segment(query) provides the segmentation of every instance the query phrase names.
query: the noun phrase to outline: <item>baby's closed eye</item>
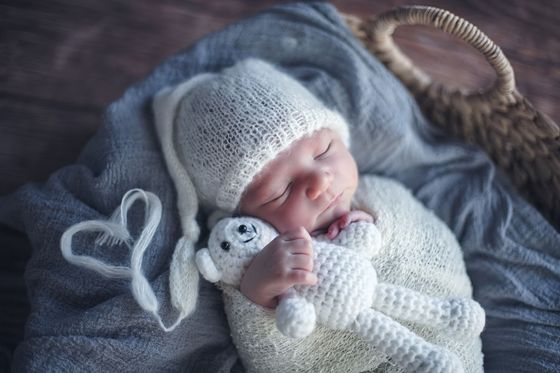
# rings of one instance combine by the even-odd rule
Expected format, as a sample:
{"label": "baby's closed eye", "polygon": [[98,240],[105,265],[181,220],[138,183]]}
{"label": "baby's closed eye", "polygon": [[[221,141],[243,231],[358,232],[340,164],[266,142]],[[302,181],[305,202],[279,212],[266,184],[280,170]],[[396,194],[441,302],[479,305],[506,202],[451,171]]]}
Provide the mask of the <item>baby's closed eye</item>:
{"label": "baby's closed eye", "polygon": [[325,150],[321,152],[321,153],[314,157],[314,159],[320,159],[327,155],[328,154],[332,147],[333,141],[331,140],[328,144]]}
{"label": "baby's closed eye", "polygon": [[264,204],[266,204],[274,202],[279,202],[286,198],[289,195],[293,182],[289,182],[291,183],[288,183],[284,190],[281,193],[281,194],[276,197],[274,197],[268,202]]}

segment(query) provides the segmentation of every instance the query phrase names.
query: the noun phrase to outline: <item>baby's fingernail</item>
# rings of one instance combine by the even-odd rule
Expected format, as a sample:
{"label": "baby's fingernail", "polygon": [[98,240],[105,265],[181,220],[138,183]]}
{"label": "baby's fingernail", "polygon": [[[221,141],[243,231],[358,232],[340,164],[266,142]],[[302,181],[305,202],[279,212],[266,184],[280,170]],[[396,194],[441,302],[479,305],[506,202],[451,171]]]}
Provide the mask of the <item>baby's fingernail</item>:
{"label": "baby's fingernail", "polygon": [[316,275],[314,273],[311,278],[311,281],[313,285],[317,284],[318,283],[318,279]]}

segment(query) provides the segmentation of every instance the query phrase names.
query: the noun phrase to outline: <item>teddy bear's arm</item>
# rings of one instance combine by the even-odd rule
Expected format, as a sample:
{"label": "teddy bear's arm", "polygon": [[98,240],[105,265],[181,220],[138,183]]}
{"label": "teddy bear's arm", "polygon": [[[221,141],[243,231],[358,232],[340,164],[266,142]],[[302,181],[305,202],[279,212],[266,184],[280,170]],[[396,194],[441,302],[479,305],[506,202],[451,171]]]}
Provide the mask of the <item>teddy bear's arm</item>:
{"label": "teddy bear's arm", "polygon": [[352,223],[342,230],[338,236],[332,240],[332,243],[353,250],[362,254],[368,258],[371,258],[379,253],[382,243],[380,232],[376,225],[372,223],[363,221],[358,221]]}

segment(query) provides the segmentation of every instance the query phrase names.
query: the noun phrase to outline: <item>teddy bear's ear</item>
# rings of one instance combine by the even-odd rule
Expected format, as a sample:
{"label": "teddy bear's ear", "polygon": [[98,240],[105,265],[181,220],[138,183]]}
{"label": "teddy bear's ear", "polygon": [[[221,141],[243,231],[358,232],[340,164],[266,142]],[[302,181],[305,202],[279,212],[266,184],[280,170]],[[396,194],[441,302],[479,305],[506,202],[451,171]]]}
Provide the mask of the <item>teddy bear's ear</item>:
{"label": "teddy bear's ear", "polygon": [[211,213],[207,219],[206,223],[209,230],[213,229],[219,220],[229,217],[233,215],[229,212],[227,212],[219,210],[216,210]]}
{"label": "teddy bear's ear", "polygon": [[199,271],[207,281],[214,283],[220,281],[222,277],[222,272],[216,266],[212,258],[211,258],[209,250],[206,248],[204,248],[199,250],[196,254],[195,260]]}

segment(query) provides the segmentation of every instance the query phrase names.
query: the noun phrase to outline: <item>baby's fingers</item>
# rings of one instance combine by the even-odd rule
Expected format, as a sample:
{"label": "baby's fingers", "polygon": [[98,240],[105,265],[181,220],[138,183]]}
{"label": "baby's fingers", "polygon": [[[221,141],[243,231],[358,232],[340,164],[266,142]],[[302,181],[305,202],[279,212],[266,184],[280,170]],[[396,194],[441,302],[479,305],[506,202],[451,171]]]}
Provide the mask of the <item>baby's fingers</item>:
{"label": "baby's fingers", "polygon": [[316,275],[309,271],[295,269],[290,272],[288,278],[290,282],[294,285],[316,285],[318,280]]}
{"label": "baby's fingers", "polygon": [[[302,254],[310,256],[313,254],[312,242],[311,238],[305,229],[301,228],[302,230],[301,232],[298,230],[294,232],[287,233],[283,238],[283,246],[288,253],[293,255],[298,254]],[[290,233],[294,233],[296,235],[290,235]]]}
{"label": "baby's fingers", "polygon": [[340,230],[340,225],[338,221],[329,226],[329,227],[326,234],[328,238],[332,240],[333,239],[339,234]]}
{"label": "baby's fingers", "polygon": [[311,256],[303,254],[294,254],[296,255],[291,255],[289,259],[290,261],[290,267],[295,270],[303,270],[311,272],[313,269],[313,259]]}
{"label": "baby's fingers", "polygon": [[353,210],[347,214],[343,217],[344,225],[345,226],[341,228],[344,228],[350,224],[350,223],[358,221],[363,221],[372,223],[374,222],[374,218],[369,214],[364,211],[360,210]]}
{"label": "baby's fingers", "polygon": [[301,240],[301,239],[311,241],[311,237],[305,228],[301,227],[291,229],[281,234],[280,236],[284,241],[288,241]]}
{"label": "baby's fingers", "polygon": [[353,216],[352,212],[351,212],[342,216],[338,221],[338,226],[341,230],[347,227],[353,221]]}

